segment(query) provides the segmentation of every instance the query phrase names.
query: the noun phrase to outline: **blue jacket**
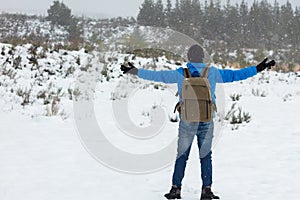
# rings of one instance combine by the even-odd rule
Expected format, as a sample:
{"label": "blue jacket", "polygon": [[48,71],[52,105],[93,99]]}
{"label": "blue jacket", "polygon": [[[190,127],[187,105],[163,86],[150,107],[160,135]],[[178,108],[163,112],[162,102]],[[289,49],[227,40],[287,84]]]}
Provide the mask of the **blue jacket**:
{"label": "blue jacket", "polygon": [[[256,66],[251,66],[249,67],[238,70],[218,69],[214,67],[210,67],[208,78],[210,83],[211,89],[212,99],[215,103],[215,95],[216,83],[225,83],[237,81],[244,80],[257,74]],[[184,76],[183,73],[183,66],[175,70],[165,70],[157,71],[141,69],[138,70],[138,77],[143,78],[141,79],[149,80],[157,82],[170,83],[177,83],[179,95],[180,93]],[[187,63],[187,66],[192,74],[196,72],[196,73],[201,74],[202,69],[207,66],[205,63]]]}

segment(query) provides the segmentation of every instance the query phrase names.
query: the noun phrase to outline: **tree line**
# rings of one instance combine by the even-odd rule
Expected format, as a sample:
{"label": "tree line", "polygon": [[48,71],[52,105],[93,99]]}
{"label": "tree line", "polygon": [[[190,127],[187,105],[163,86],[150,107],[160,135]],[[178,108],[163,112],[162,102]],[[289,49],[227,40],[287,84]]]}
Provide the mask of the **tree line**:
{"label": "tree line", "polygon": [[244,0],[239,4],[231,4],[230,0],[225,5],[221,5],[220,0],[205,0],[203,3],[198,0],[176,0],[175,5],[172,4],[171,0],[167,0],[167,4],[163,4],[162,0],[144,0],[141,6],[137,19],[138,24],[146,26],[167,27],[183,33],[200,42],[204,40],[212,41],[226,45],[227,48],[252,48],[267,49],[280,48],[285,49],[287,48],[300,49],[300,8],[294,8],[289,1],[282,5],[279,4],[277,0],[272,4],[265,0],[258,1],[256,0],[250,5]]}

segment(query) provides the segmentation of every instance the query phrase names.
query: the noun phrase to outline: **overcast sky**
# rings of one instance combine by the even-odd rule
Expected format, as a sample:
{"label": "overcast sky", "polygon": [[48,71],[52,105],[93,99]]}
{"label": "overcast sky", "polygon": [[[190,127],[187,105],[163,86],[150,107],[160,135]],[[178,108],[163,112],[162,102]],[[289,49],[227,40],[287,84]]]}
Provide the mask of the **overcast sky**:
{"label": "overcast sky", "polygon": [[[139,11],[140,6],[144,0],[63,0],[64,3],[71,9],[73,14],[80,15],[82,14],[86,16],[97,17],[112,17],[123,16],[121,17],[131,16],[136,17]],[[47,10],[51,4],[52,4],[53,0],[0,0],[0,11],[5,12],[13,12],[33,14],[40,14],[45,15],[47,14]],[[297,6],[300,7],[300,0],[289,0],[293,6]],[[281,4],[285,4],[288,0],[276,0]],[[240,3],[242,0],[231,0],[232,3]],[[249,0],[247,4],[252,4],[253,0]],[[275,0],[269,0],[269,2],[273,4]],[[228,0],[221,0],[222,3],[224,3]],[[204,2],[204,0],[200,0],[200,2]],[[175,0],[172,0],[174,5]],[[163,0],[164,2],[167,0]]]}

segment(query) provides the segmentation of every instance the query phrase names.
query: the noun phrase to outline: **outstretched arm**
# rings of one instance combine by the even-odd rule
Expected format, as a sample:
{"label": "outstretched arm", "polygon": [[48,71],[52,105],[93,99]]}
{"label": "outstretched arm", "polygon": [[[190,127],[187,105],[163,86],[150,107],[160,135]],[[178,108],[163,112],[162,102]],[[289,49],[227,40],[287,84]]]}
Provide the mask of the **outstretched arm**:
{"label": "outstretched arm", "polygon": [[276,64],[277,63],[273,60],[267,63],[268,58],[265,58],[263,61],[256,66],[251,66],[243,69],[237,70],[218,70],[220,74],[221,78],[218,79],[218,82],[222,82],[224,83],[237,81],[244,80],[248,78],[256,75],[257,73],[262,71],[266,69],[266,68],[270,68]]}
{"label": "outstretched arm", "polygon": [[121,69],[125,75],[127,73],[131,74],[136,75],[140,78],[147,80],[158,82],[169,83],[177,83],[180,75],[182,76],[179,71],[180,70],[165,70],[157,71],[141,69],[138,69],[135,67],[130,63],[127,64],[131,67],[126,67],[125,65],[121,65]]}
{"label": "outstretched arm", "polygon": [[252,66],[238,70],[218,70],[221,77],[221,78],[218,79],[218,82],[222,82],[225,83],[237,81],[244,80],[257,74],[257,71],[255,66]]}

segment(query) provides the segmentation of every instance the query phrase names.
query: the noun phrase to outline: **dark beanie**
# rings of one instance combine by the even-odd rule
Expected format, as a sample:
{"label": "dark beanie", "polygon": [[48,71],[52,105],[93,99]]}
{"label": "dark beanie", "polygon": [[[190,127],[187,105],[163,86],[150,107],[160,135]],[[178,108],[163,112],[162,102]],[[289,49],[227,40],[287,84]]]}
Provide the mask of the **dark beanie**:
{"label": "dark beanie", "polygon": [[194,45],[193,45],[189,48],[187,56],[188,57],[188,61],[191,62],[200,63],[198,62],[203,62],[204,54],[203,48],[200,46],[196,44]]}

